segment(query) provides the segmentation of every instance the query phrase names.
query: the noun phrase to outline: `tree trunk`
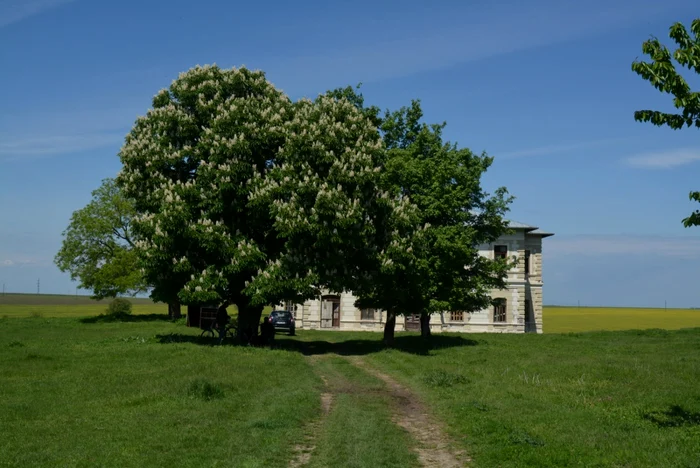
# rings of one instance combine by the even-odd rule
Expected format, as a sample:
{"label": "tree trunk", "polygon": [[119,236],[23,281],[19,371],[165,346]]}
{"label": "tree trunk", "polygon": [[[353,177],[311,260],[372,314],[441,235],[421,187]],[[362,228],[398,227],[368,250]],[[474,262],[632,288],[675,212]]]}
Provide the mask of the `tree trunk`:
{"label": "tree trunk", "polygon": [[263,310],[263,306],[253,306],[242,304],[238,304],[238,335],[239,341],[243,344],[249,344],[255,340],[258,335],[259,326]]}
{"label": "tree trunk", "polygon": [[181,305],[178,300],[174,300],[168,304],[168,312],[170,319],[180,319],[182,315],[181,312]]}
{"label": "tree trunk", "polygon": [[394,336],[396,320],[396,313],[392,310],[387,310],[386,322],[385,324],[383,341],[385,345],[391,347],[394,343]]}
{"label": "tree trunk", "polygon": [[424,338],[430,338],[431,336],[430,323],[431,314],[422,313],[420,317],[421,331],[421,336]]}
{"label": "tree trunk", "polygon": [[187,323],[189,327],[198,327],[200,324],[200,311],[198,305],[188,304],[187,307]]}

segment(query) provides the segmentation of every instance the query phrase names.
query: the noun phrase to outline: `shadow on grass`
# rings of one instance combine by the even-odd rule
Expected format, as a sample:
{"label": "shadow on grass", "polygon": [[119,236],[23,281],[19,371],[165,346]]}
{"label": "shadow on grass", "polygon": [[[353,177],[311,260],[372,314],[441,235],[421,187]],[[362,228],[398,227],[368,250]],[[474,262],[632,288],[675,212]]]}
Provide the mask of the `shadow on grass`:
{"label": "shadow on grass", "polygon": [[689,411],[678,405],[672,405],[668,410],[645,413],[642,417],[660,427],[666,428],[670,427],[693,426],[700,426],[700,412]]}
{"label": "shadow on grass", "polygon": [[[177,333],[169,333],[167,334],[156,334],[155,338],[158,343],[163,344],[189,343],[204,346],[213,346],[218,344],[218,338],[204,337],[197,335],[189,335]],[[224,341],[223,346],[230,346],[234,344],[230,341]]]}
{"label": "shadow on grass", "polygon": [[[325,340],[306,341],[290,337],[281,337],[274,340],[272,348],[298,352],[306,356],[328,354],[334,354],[346,356],[359,356],[379,352],[388,348],[378,339],[353,339],[337,342],[323,341]],[[459,336],[446,336],[434,335],[427,340],[417,335],[410,335],[406,336],[397,336],[392,349],[416,355],[429,355],[431,351],[438,349],[478,345],[477,341]],[[216,339],[208,338],[202,338],[198,336],[173,333],[165,335],[155,335],[158,342],[163,344],[178,343],[188,343],[211,346],[216,343]],[[224,345],[232,345],[233,343],[224,341]]]}
{"label": "shadow on grass", "polygon": [[[305,341],[289,339],[276,340],[275,347],[292,351],[297,351],[304,355],[335,354],[347,356],[366,355],[388,349],[380,340],[349,339],[341,342],[315,341]],[[443,348],[449,348],[478,345],[477,341],[459,336],[441,335],[434,334],[429,340],[417,335],[407,335],[395,337],[394,345],[390,348],[406,353],[418,355],[429,355],[431,351]]]}
{"label": "shadow on grass", "polygon": [[81,318],[78,320],[82,323],[90,323],[88,324],[98,323],[133,322],[142,322],[165,321],[172,321],[168,314],[156,314],[120,315],[100,314],[102,315]]}

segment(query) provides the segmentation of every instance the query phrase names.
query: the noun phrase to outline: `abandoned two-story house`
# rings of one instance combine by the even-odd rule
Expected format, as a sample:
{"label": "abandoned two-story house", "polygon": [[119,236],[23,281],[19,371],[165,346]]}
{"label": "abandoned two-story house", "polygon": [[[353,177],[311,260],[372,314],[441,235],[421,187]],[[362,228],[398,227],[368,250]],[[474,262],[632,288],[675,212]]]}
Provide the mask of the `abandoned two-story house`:
{"label": "abandoned two-story house", "polygon": [[[503,332],[520,333],[527,332],[542,333],[542,306],[543,302],[542,259],[543,238],[554,235],[536,227],[511,221],[509,225],[514,232],[499,238],[496,242],[480,246],[480,254],[487,257],[516,257],[517,265],[508,272],[507,288],[491,291],[496,304],[486,309],[470,313],[459,311],[448,311],[430,316],[431,332]],[[302,304],[288,302],[279,306],[295,314],[296,329],[383,330],[385,322],[385,312],[375,309],[357,309],[354,304],[356,297],[350,292],[335,293],[326,291],[316,299],[309,300]],[[420,330],[419,316],[397,317],[396,330]]]}

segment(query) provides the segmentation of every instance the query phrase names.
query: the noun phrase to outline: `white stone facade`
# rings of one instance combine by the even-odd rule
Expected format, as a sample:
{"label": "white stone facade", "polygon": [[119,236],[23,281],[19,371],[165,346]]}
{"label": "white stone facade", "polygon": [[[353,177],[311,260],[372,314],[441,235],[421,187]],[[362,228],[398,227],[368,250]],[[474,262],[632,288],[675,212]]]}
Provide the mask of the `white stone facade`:
{"label": "white stone facade", "polygon": [[[492,258],[506,248],[505,254],[510,258],[517,257],[517,265],[508,272],[507,288],[492,291],[492,298],[504,299],[504,306],[495,306],[473,313],[447,312],[432,315],[430,322],[432,332],[497,332],[522,333],[526,332],[543,333],[542,314],[542,239],[553,234],[540,231],[537,227],[511,222],[510,226],[515,232],[500,238],[494,243],[480,246],[480,255]],[[386,315],[382,310],[360,310],[354,306],[355,297],[351,292],[335,293],[326,292],[317,299],[307,301],[303,304],[288,303],[278,306],[294,313],[297,329],[351,330],[358,331],[383,331]],[[400,317],[396,321],[396,331],[420,329],[417,317]]]}

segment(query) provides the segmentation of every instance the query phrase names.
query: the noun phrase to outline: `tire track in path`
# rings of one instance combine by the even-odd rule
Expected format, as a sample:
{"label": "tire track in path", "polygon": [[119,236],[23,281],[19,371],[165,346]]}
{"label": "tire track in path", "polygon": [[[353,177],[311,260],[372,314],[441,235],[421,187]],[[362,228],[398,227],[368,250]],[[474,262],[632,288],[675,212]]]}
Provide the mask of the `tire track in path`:
{"label": "tire track in path", "polygon": [[383,381],[386,385],[388,394],[393,404],[393,422],[404,429],[416,440],[417,444],[414,448],[422,465],[426,467],[459,468],[467,466],[471,460],[464,451],[454,449],[453,444],[444,432],[442,428],[432,416],[426,407],[414,393],[391,377],[370,366],[362,359],[358,357],[347,358],[356,366]]}
{"label": "tire track in path", "polygon": [[[306,435],[304,441],[293,448],[294,455],[289,464],[289,468],[299,468],[308,464],[315,449],[316,439],[332,407],[334,399],[334,395],[331,391],[327,378],[324,375],[318,374],[324,384],[324,390],[321,394],[321,407],[322,411],[321,416],[308,424],[305,431]],[[310,360],[315,361],[316,357],[309,357]]]}

